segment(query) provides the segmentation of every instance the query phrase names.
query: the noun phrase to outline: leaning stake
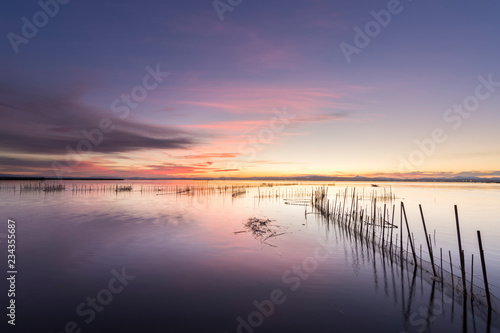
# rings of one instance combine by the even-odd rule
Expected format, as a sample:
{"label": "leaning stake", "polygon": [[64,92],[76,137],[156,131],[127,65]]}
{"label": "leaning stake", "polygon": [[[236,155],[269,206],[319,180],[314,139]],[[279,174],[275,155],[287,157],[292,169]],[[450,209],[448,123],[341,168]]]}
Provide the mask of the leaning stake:
{"label": "leaning stake", "polygon": [[463,291],[466,296],[467,293],[466,285],[465,266],[465,262],[464,253],[462,249],[459,221],[457,204],[454,207],[455,211],[456,221],[457,233],[459,248],[459,255],[461,266],[462,277]]}
{"label": "leaning stake", "polygon": [[481,234],[479,230],[477,232],[479,246],[481,261],[483,274],[483,278],[485,286],[488,307],[491,311],[491,302],[489,288],[487,277],[487,274],[485,261],[483,248],[482,243]]}
{"label": "leaning stake", "polygon": [[419,204],[419,207],[423,225],[424,230],[426,237],[426,241],[428,248],[430,258],[432,266],[432,268],[434,276],[437,276],[434,263],[433,250],[432,252],[430,241],[428,237],[427,236],[427,232],[426,225],[425,221],[421,204]]}
{"label": "leaning stake", "polygon": [[410,230],[407,218],[406,213],[403,202],[401,202],[402,209],[405,220],[406,225],[408,234],[409,235],[410,245],[411,247],[414,260],[415,266],[417,265],[417,259],[415,251],[414,244],[412,239]]}

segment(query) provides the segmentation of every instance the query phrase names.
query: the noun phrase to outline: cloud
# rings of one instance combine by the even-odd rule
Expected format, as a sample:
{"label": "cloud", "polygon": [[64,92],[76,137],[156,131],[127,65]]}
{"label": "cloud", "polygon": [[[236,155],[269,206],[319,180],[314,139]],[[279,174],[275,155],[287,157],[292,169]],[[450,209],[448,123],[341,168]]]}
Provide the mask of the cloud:
{"label": "cloud", "polygon": [[[46,169],[51,167],[51,163],[55,160],[47,159],[40,159],[42,160],[37,159],[19,158],[0,156],[0,170],[10,170],[14,169],[19,170],[20,168],[39,169]],[[59,163],[63,163],[65,161],[58,161]]]}
{"label": "cloud", "polygon": [[500,171],[471,171],[467,172],[461,172],[456,174],[456,176],[461,177],[499,177],[500,175]]}
{"label": "cloud", "polygon": [[[55,176],[51,173],[53,161],[64,165],[64,160],[43,159],[23,158],[10,157],[0,156],[0,172],[7,174],[33,176]],[[90,161],[81,161],[79,164],[73,167],[73,172],[66,176],[84,176],[111,175],[112,171],[109,167],[105,167],[98,162]]]}
{"label": "cloud", "polygon": [[236,157],[240,155],[239,153],[207,153],[203,154],[192,155],[182,156],[178,158],[187,159],[202,159],[221,158],[231,158]]}
{"label": "cloud", "polygon": [[320,110],[330,110],[341,111],[358,109],[360,105],[343,100],[357,88],[350,88],[346,89],[341,87],[321,88],[310,87],[306,85],[297,87],[276,87],[272,86],[264,87],[249,83],[234,83],[230,85],[220,82],[192,82],[190,87],[183,89],[177,95],[184,94],[186,98],[173,99],[170,103],[178,106],[203,108],[212,111],[221,111],[225,113],[248,115],[250,110],[253,114],[271,114],[273,109],[287,105],[294,109],[304,113],[316,113]]}
{"label": "cloud", "polygon": [[171,176],[180,175],[184,176],[195,175],[207,174],[209,172],[217,172],[215,173],[224,172],[239,171],[239,169],[223,169],[210,167],[211,164],[205,164],[183,165],[178,164],[174,163],[165,163],[157,165],[148,165],[146,169],[139,170],[141,175],[150,175]]}
{"label": "cloud", "polygon": [[80,103],[73,97],[63,96],[45,96],[41,94],[30,93],[5,85],[0,84],[0,117],[2,121],[0,125],[0,149],[10,152],[40,154],[65,154],[67,145],[75,150],[79,141],[87,139],[82,132],[98,128],[102,119],[107,118],[111,119],[115,128],[111,133],[104,134],[102,142],[94,149],[99,152],[106,153],[128,152],[145,149],[183,149],[196,145],[197,141],[193,135],[185,131],[172,127],[151,125],[138,122],[130,119],[121,120],[110,110],[97,110]]}
{"label": "cloud", "polygon": [[384,172],[364,174],[360,176],[373,177],[378,177],[401,178],[415,179],[428,178],[440,178],[444,179],[463,178],[495,178],[500,176],[500,171],[469,171],[457,172],[435,171],[414,171],[416,172],[400,173],[388,173]]}

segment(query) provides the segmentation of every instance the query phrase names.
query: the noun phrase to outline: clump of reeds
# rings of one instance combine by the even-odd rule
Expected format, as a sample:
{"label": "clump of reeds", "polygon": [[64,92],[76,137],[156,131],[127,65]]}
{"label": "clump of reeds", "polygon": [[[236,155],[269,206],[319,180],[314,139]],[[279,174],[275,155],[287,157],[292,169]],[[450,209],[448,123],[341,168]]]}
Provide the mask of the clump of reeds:
{"label": "clump of reeds", "polygon": [[115,192],[131,192],[133,190],[133,186],[131,185],[116,185],[115,190]]}
{"label": "clump of reeds", "polygon": [[43,191],[46,192],[56,192],[65,191],[66,189],[65,185],[59,184],[54,184],[52,185],[45,185]]}
{"label": "clump of reeds", "polygon": [[27,191],[54,192],[65,191],[66,189],[65,185],[59,184],[47,184],[39,182],[40,183],[31,183],[20,185],[20,191]]}
{"label": "clump of reeds", "polygon": [[232,193],[232,197],[237,197],[241,195],[246,194],[246,190],[244,189],[238,189]]}
{"label": "clump of reeds", "polygon": [[9,190],[14,190],[14,191],[16,190],[16,186],[15,185],[11,186],[7,184],[0,184],[0,191],[4,190],[8,191]]}
{"label": "clump of reeds", "polygon": [[273,221],[269,219],[260,219],[256,217],[252,217],[247,220],[244,224],[244,228],[247,230],[235,232],[237,234],[246,232],[250,232],[254,238],[267,245],[274,247],[276,246],[267,242],[268,239],[276,237],[285,234],[284,232],[279,233],[279,226],[273,225],[272,224]]}
{"label": "clump of reeds", "polygon": [[176,190],[176,193],[180,194],[181,193],[187,193],[191,192],[192,188],[193,187],[187,186],[185,188],[181,188]]}
{"label": "clump of reeds", "polygon": [[24,184],[20,185],[20,190],[23,191],[43,191],[43,188],[42,183],[26,183],[28,184]]}

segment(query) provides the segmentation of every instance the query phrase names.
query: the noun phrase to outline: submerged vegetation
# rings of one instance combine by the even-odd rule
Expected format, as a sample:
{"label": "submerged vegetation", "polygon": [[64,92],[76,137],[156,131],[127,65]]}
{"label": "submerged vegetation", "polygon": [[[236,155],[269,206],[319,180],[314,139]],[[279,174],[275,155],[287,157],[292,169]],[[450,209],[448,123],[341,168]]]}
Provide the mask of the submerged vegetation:
{"label": "submerged vegetation", "polygon": [[115,192],[129,192],[133,190],[133,189],[132,185],[116,185],[115,190]]}
{"label": "submerged vegetation", "polygon": [[285,234],[285,232],[280,232],[280,227],[276,225],[273,225],[273,221],[269,219],[260,219],[256,217],[252,217],[247,220],[244,224],[244,228],[247,230],[235,232],[235,234],[250,232],[253,237],[258,240],[262,243],[273,247],[277,247],[276,246],[267,242],[268,239],[274,238]]}
{"label": "submerged vegetation", "polygon": [[[27,191],[31,191],[38,192],[36,191],[45,192],[58,192],[65,191],[66,189],[65,185],[61,184],[41,183],[42,182],[38,183],[31,183],[23,184],[19,186],[19,190],[20,192]],[[14,189],[15,191],[15,186]]]}

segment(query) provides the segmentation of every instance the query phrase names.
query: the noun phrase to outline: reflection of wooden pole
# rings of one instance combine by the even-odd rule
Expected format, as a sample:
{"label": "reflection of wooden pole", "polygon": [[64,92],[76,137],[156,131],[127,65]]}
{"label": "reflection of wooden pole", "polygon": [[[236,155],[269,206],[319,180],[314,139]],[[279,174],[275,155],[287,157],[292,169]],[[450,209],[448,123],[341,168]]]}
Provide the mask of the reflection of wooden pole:
{"label": "reflection of wooden pole", "polygon": [[337,217],[336,213],[337,207],[338,192],[335,197],[335,201],[333,211],[333,219],[336,219]]}
{"label": "reflection of wooden pole", "polygon": [[471,263],[471,284],[470,291],[471,297],[471,301],[473,301],[473,276],[474,260],[474,254],[472,254]]}
{"label": "reflection of wooden pole", "polygon": [[449,251],[449,255],[450,263],[451,272],[452,286],[454,292],[454,278],[453,269],[452,260],[451,251]]}
{"label": "reflection of wooden pole", "polygon": [[423,225],[424,229],[424,232],[426,236],[426,242],[428,247],[429,255],[431,260],[432,268],[434,276],[437,276],[434,263],[434,259],[430,241],[428,237],[427,236],[427,232],[426,225],[425,221],[421,204],[419,204],[419,207]]}
{"label": "reflection of wooden pole", "polygon": [[461,239],[459,222],[458,211],[457,205],[454,205],[456,221],[457,233],[459,248],[459,255],[461,266],[462,278],[463,292],[465,295],[467,294],[466,285],[465,267],[465,263],[464,252],[462,248],[462,244]]}
{"label": "reflection of wooden pole", "polygon": [[480,252],[481,261],[483,274],[483,278],[485,286],[488,307],[491,311],[492,306],[491,305],[490,293],[489,288],[487,277],[487,274],[485,261],[483,247],[482,243],[481,234],[479,230],[477,232],[479,246]]}
{"label": "reflection of wooden pole", "polygon": [[[462,278],[463,283],[463,287],[466,288],[466,278],[465,261],[465,253],[463,249],[462,251],[462,256],[464,264],[462,268],[462,272],[463,280]],[[468,295],[467,294],[467,290],[465,289],[464,290],[464,296]]]}
{"label": "reflection of wooden pole", "polygon": [[360,216],[360,235],[362,236],[363,231],[364,215],[364,211],[361,207]]}
{"label": "reflection of wooden pole", "polygon": [[423,258],[422,251],[422,244],[420,244],[420,266],[423,267],[423,261],[422,256]]}
{"label": "reflection of wooden pole", "polygon": [[[442,248],[440,248],[440,258],[441,278],[444,283],[443,269],[443,265],[442,252]],[[443,286],[443,283],[442,284]]]}
{"label": "reflection of wooden pole", "polygon": [[375,231],[376,215],[376,198],[375,196],[373,208],[373,212],[372,229],[372,240],[375,241]]}

